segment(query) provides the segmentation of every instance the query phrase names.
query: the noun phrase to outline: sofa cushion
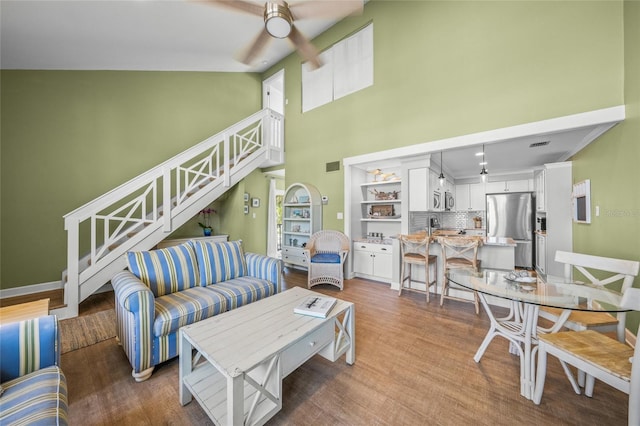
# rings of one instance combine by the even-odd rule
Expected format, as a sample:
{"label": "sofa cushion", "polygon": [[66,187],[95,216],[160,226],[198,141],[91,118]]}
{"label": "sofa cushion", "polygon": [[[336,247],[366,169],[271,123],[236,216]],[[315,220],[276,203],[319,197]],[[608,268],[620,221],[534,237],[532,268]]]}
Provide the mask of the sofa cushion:
{"label": "sofa cushion", "polygon": [[314,263],[326,263],[337,264],[341,263],[341,258],[340,254],[334,253],[317,253],[311,258],[311,262]]}
{"label": "sofa cushion", "polygon": [[191,324],[229,310],[227,300],[222,294],[211,291],[206,287],[195,287],[175,293],[165,295],[155,299],[155,309],[156,315],[154,320],[153,329],[155,336],[164,336],[178,330],[180,327]]}
{"label": "sofa cushion", "polygon": [[206,287],[222,295],[226,298],[227,304],[229,310],[251,303],[275,294],[277,285],[266,280],[249,276],[245,276],[222,282]]}
{"label": "sofa cushion", "polygon": [[67,389],[66,378],[58,366],[51,366],[14,379],[2,384],[4,391],[0,400],[0,424],[5,425],[19,424],[40,425],[68,425],[67,417],[68,409]]}
{"label": "sofa cushion", "polygon": [[151,289],[155,297],[159,297],[168,294],[195,287],[199,285],[199,277],[197,273],[197,266],[195,253],[191,244],[185,243],[180,245],[151,251],[127,252],[127,258],[129,270]]}
{"label": "sofa cushion", "polygon": [[201,286],[207,286],[246,275],[247,267],[241,241],[221,242],[205,242],[194,240],[189,242],[194,245],[198,263]]}

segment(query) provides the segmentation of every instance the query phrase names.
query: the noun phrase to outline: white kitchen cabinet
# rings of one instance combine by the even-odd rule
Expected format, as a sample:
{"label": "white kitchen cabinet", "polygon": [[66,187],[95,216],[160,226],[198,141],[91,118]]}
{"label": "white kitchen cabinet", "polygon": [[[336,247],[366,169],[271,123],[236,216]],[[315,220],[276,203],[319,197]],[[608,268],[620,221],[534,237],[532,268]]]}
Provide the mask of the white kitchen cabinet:
{"label": "white kitchen cabinet", "polygon": [[531,190],[529,182],[530,183],[528,179],[523,179],[519,180],[510,180],[502,181],[486,182],[486,193],[513,192],[525,192]]}
{"label": "white kitchen cabinet", "polygon": [[536,234],[536,269],[540,274],[546,275],[546,235]]}
{"label": "white kitchen cabinet", "polygon": [[546,170],[543,169],[537,172],[534,178],[535,185],[536,201],[536,211],[544,212],[546,208],[546,195],[545,188]]}
{"label": "white kitchen cabinet", "polygon": [[475,184],[469,184],[469,190],[470,210],[478,211],[482,211],[486,210],[486,192],[484,183],[479,183]]}
{"label": "white kitchen cabinet", "polygon": [[430,210],[431,201],[431,197],[429,193],[429,169],[425,167],[423,168],[418,168],[410,169],[408,173],[409,179],[409,195],[408,199],[409,203],[409,211],[426,211]]}
{"label": "white kitchen cabinet", "polygon": [[544,247],[540,251],[544,272],[538,268],[544,275],[564,276],[564,264],[555,261],[555,255],[557,251],[573,251],[572,241],[573,237],[572,231],[573,227],[572,220],[571,198],[572,188],[572,162],[562,162],[560,163],[552,163],[543,165],[545,173],[543,189],[544,193],[544,216],[546,220],[546,235],[544,239]]}
{"label": "white kitchen cabinet", "polygon": [[485,185],[482,183],[477,183],[473,184],[460,184],[455,186],[456,206],[456,211],[483,211],[486,209],[485,202]]}
{"label": "white kitchen cabinet", "polygon": [[355,275],[364,278],[390,283],[393,275],[393,245],[358,242],[354,242],[353,247],[353,268]]}
{"label": "white kitchen cabinet", "polygon": [[470,210],[469,184],[458,184],[455,188],[455,192],[456,210],[459,211],[465,211]]}

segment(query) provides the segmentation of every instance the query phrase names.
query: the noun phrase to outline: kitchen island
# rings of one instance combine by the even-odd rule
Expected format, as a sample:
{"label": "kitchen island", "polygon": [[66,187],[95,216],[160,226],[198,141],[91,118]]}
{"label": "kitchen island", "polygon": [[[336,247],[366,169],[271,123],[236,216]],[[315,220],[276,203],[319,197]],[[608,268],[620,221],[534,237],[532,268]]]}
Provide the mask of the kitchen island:
{"label": "kitchen island", "polygon": [[[478,256],[481,268],[487,268],[507,270],[513,270],[515,267],[515,250],[516,244],[514,240],[510,238],[471,236],[471,238],[479,238],[483,243],[478,250]],[[430,238],[429,254],[438,256],[437,263],[437,279],[438,295],[441,291],[444,277],[444,271],[441,245],[438,242],[438,238],[443,236],[454,237],[469,237],[468,235],[453,233],[439,233],[437,230]],[[414,268],[412,276],[414,280],[412,287],[418,289],[425,289],[424,280],[424,268]],[[400,274],[400,268],[391,281],[391,289],[399,290]],[[401,263],[400,254],[398,249],[398,259]],[[436,273],[431,267],[430,274]],[[462,298],[463,296],[468,293],[462,293]]]}

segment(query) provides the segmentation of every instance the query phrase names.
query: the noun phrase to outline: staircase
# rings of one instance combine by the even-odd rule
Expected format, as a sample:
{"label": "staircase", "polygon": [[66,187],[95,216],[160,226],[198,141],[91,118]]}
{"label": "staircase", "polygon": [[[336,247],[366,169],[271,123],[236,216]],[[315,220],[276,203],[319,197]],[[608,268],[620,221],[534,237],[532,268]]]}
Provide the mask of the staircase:
{"label": "staircase", "polygon": [[67,268],[63,273],[65,307],[52,310],[60,319],[78,316],[78,304],[106,284],[114,274],[126,267],[125,252],[132,250],[149,250],[257,168],[284,164],[284,121],[283,116],[269,109],[264,109],[211,137],[64,216],[65,229],[67,233]]}

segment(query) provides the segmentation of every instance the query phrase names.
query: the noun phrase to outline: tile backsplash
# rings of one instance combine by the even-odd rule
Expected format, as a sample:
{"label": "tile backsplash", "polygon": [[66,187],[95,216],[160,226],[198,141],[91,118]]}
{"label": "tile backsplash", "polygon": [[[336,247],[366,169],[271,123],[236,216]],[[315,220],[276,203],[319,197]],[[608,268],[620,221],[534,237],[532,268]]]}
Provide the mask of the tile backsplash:
{"label": "tile backsplash", "polygon": [[437,218],[441,228],[466,229],[470,229],[475,228],[474,224],[473,217],[480,216],[482,219],[482,228],[485,228],[486,222],[485,211],[458,211],[454,212],[410,212],[409,219],[409,232],[417,232],[427,228],[430,218]]}

